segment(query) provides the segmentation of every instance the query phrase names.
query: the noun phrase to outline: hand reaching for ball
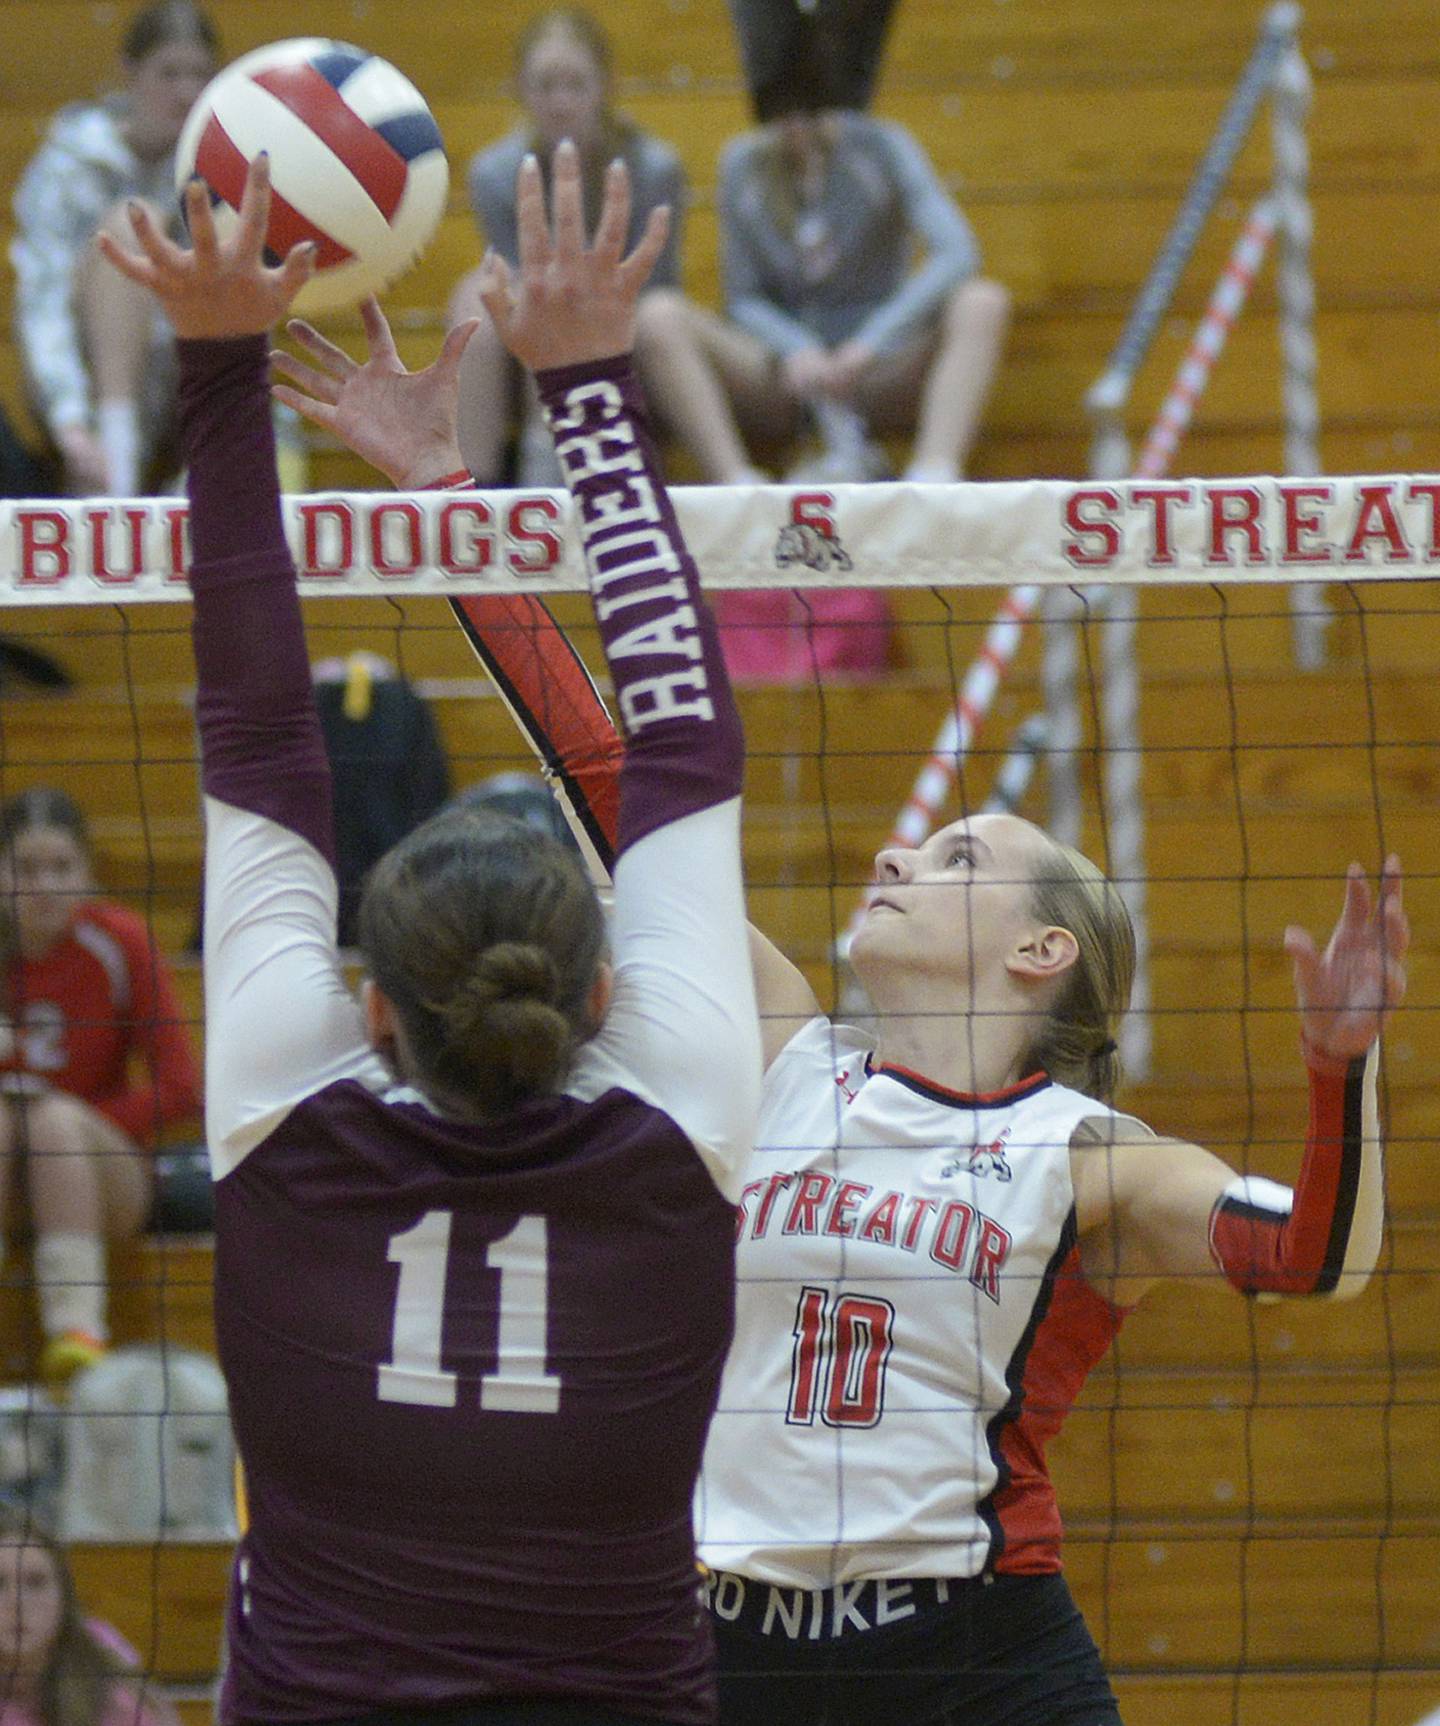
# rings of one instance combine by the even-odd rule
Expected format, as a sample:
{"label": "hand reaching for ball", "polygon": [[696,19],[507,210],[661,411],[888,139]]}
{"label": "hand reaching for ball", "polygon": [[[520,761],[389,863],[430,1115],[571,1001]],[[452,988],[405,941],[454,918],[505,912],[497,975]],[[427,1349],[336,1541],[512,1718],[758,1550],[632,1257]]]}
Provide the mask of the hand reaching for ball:
{"label": "hand reaching for ball", "polygon": [[106,259],[130,279],[154,293],[181,339],[218,339],[260,334],[270,330],[314,272],[316,249],[311,241],[296,245],[277,268],[265,265],[263,255],[270,203],[269,161],[262,155],[250,163],[236,227],[224,240],[218,238],[205,186],[190,181],[184,192],[185,213],[193,244],[189,250],[168,239],[140,204],[130,206],[130,221],[140,252],[131,252],[103,230],[96,241]]}
{"label": "hand reaching for ball", "polygon": [[629,257],[623,254],[630,215],[630,181],[623,163],[613,162],[607,170],[602,208],[593,243],[585,242],[579,153],[569,140],[558,146],[553,159],[552,209],[548,223],[541,171],[533,154],[525,159],[517,177],[518,272],[492,251],[486,254],[479,277],[480,297],[506,345],[530,370],[539,371],[628,352],[633,344],[636,301],[664,246],[669,224],[668,206],[652,210],[641,239]]}

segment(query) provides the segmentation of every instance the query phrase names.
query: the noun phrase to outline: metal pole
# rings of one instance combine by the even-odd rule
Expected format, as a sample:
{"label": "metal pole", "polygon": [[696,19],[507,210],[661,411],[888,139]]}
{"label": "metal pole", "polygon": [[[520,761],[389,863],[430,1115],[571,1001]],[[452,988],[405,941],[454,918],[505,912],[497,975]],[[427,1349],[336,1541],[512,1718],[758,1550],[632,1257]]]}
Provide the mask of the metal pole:
{"label": "metal pole", "polygon": [[[1311,99],[1311,79],[1303,56],[1293,38],[1274,79],[1273,122],[1274,191],[1278,227],[1277,278],[1283,372],[1282,394],[1285,420],[1284,470],[1291,475],[1312,476],[1321,473],[1316,342],[1314,332],[1315,296],[1311,264],[1312,216],[1308,193],[1309,157],[1306,123]],[[1301,669],[1315,669],[1325,664],[1328,628],[1333,614],[1320,584],[1301,582],[1290,585],[1295,657]]]}
{"label": "metal pole", "polygon": [[[1158,254],[1102,376],[1087,396],[1087,405],[1099,420],[1122,412],[1132,381],[1147,353],[1205,223],[1250,132],[1260,106],[1273,87],[1277,65],[1294,46],[1302,9],[1291,0],[1283,0],[1266,11],[1260,38],[1223,113],[1181,207]],[[1092,472],[1102,471],[1092,457]]]}
{"label": "metal pole", "polygon": [[1079,761],[1083,738],[1078,701],[1078,621],[1082,610],[1073,593],[1058,588],[1046,595],[1044,642],[1042,658],[1042,683],[1048,732],[1046,755],[1049,800],[1048,827],[1059,842],[1076,847],[1080,841],[1082,826],[1082,802],[1079,774]]}

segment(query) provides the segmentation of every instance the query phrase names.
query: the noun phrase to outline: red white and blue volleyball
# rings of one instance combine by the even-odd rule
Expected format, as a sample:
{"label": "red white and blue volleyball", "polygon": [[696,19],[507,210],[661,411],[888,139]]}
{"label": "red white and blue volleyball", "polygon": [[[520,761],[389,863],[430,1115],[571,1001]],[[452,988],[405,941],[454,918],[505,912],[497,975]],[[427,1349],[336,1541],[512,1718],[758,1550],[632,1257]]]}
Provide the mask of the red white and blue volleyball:
{"label": "red white and blue volleyball", "polygon": [[317,248],[317,272],[295,301],[295,309],[308,315],[343,309],[392,282],[420,255],[444,213],[450,173],[439,129],[420,91],[389,62],[354,46],[318,37],[280,41],[244,55],[222,71],[204,90],[187,120],[177,148],[177,184],[182,188],[197,175],[206,184],[221,235],[234,223],[250,162],[263,151],[270,156],[272,204],[265,246],[272,262],[279,262],[296,242],[313,241]]}

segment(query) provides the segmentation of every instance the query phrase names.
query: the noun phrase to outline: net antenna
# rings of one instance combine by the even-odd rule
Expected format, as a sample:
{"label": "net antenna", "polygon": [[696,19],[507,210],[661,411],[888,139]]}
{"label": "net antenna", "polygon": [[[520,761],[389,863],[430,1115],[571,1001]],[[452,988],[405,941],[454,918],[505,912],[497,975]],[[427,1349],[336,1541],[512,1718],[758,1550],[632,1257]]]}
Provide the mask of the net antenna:
{"label": "net antenna", "polygon": [[[1255,45],[1104,370],[1085,398],[1092,423],[1090,470],[1095,479],[1160,478],[1167,470],[1273,239],[1278,239],[1277,282],[1280,316],[1286,473],[1310,476],[1320,472],[1306,121],[1311,97],[1310,74],[1297,40],[1303,9],[1289,0],[1268,8]],[[1132,1007],[1120,1036],[1126,1070],[1137,1079],[1148,1075],[1151,1055],[1149,945],[1138,729],[1139,693],[1135,646],[1137,596],[1104,587],[1076,593],[1053,593],[1047,606],[1043,679],[1050,732],[1048,763],[1051,831],[1064,843],[1079,843],[1082,814],[1080,755],[1083,742],[1076,624],[1100,613],[1101,723],[1105,741],[1102,789],[1108,869],[1125,902],[1135,929],[1137,962]],[[1139,455],[1133,462],[1124,420],[1131,389],[1201,235],[1267,98],[1272,106],[1272,188],[1252,209]],[[1320,586],[1304,582],[1290,585],[1295,659],[1306,670],[1323,665],[1331,613]]]}

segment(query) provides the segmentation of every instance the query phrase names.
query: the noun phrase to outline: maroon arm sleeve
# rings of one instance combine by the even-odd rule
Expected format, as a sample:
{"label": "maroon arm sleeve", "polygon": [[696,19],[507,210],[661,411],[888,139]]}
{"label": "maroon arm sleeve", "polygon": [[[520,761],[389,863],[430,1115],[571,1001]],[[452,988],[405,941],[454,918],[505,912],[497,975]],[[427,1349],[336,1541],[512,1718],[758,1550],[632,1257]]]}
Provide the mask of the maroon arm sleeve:
{"label": "maroon arm sleeve", "polygon": [[642,397],[627,355],[538,374],[537,382],[567,482],[576,500],[595,610],[625,742],[616,854],[662,825],[741,794],[744,763],[743,734],[714,624],[665,488]]}
{"label": "maroon arm sleeve", "polygon": [[330,774],[314,700],[294,570],[281,519],[268,382],[268,339],[257,336],[233,340],[180,342],[180,414],[191,508],[193,622],[203,786],[206,794],[286,826],[335,862]]}

